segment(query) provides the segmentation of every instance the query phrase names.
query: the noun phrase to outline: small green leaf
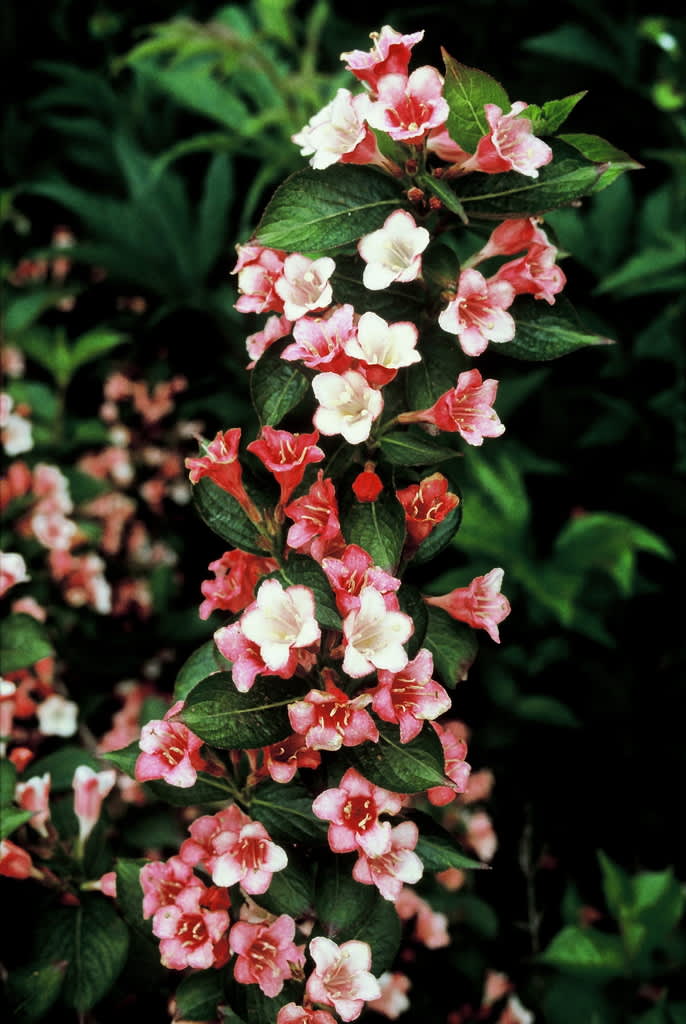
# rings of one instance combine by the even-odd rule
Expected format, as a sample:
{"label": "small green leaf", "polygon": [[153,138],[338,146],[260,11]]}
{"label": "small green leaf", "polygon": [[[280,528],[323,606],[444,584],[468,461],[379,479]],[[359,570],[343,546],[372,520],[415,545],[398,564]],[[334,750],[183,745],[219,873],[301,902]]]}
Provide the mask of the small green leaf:
{"label": "small green leaf", "polygon": [[252,372],[250,386],[252,398],[262,426],[277,426],[285,415],[299,404],[309,389],[309,380],[296,363],[285,361],[272,349],[261,357]]}
{"label": "small green leaf", "polygon": [[367,167],[337,164],[324,170],[305,169],[292,175],[276,191],[265,211],[256,231],[256,241],[263,246],[293,252],[316,252],[349,245],[364,235],[380,228],[390,213],[406,206],[399,184],[389,177]]}
{"label": "small green leaf", "polygon": [[432,195],[440,200],[445,207],[451,212],[456,214],[464,224],[468,224],[468,219],[463,207],[456,194],[447,182],[430,174],[421,174],[416,177],[417,184]]}
{"label": "small green leaf", "polygon": [[567,728],[578,728],[582,725],[577,717],[567,706],[557,699],[543,695],[526,695],[518,698],[514,709],[517,716],[525,720]]}
{"label": "small green leaf", "polygon": [[448,133],[456,143],[469,153],[474,152],[480,139],[488,134],[490,130],[484,108],[485,104],[495,104],[505,113],[509,112],[511,104],[505,89],[494,79],[483,71],[463,65],[454,59],[443,48],[442,52],[446,70],[444,89],[444,94],[450,108],[447,124]]}
{"label": "small green leaf", "polygon": [[378,722],[380,738],[377,744],[368,743],[346,750],[341,759],[355,768],[366,778],[375,784],[398,793],[417,793],[436,786],[454,785],[445,775],[443,749],[437,735],[430,727],[426,727],[416,738],[405,744],[400,742],[398,726]]}
{"label": "small green leaf", "polygon": [[272,783],[263,783],[255,792],[251,799],[249,810],[251,817],[262,822],[270,835],[276,842],[298,843],[325,842],[327,829],[327,824],[316,817],[312,811],[313,798],[301,783],[295,780],[287,785]]}
{"label": "small green leaf", "polygon": [[587,89],[561,99],[548,101],[541,108],[534,104],[528,105],[520,116],[531,121],[533,134],[537,136],[554,134],[567,118],[578,103],[587,93]]}
{"label": "small green leaf", "polygon": [[592,928],[583,928],[575,926],[568,926],[558,933],[547,948],[538,958],[540,962],[556,967],[563,971],[584,977],[602,979],[610,978],[622,975],[625,970],[625,961],[621,941],[618,936],[606,934]]}
{"label": "small green leaf", "polygon": [[348,543],[358,545],[370,554],[375,564],[392,573],[399,563],[405,539],[405,517],[403,508],[395,495],[383,490],[375,502],[359,502],[352,500],[342,512],[341,521],[342,532]]}
{"label": "small green leaf", "polygon": [[413,563],[422,564],[431,560],[441,551],[448,546],[459,528],[462,520],[463,509],[461,499],[458,504],[437,524],[429,535],[420,543],[413,556]]}
{"label": "small green leaf", "polygon": [[31,1024],[40,1020],[48,1011],[58,998],[64,979],[66,963],[62,961],[54,963],[42,964],[17,968],[10,971],[7,980],[7,996],[14,1013],[14,1019],[25,1024]]}
{"label": "small green leaf", "polygon": [[180,670],[175,682],[174,691],[174,700],[185,700],[191,690],[200,682],[217,672],[230,670],[231,662],[220,653],[213,639],[210,639],[190,655]]}
{"label": "small green leaf", "polygon": [[614,344],[611,339],[583,331],[579,326],[572,306],[567,300],[559,298],[552,309],[547,305],[542,310],[540,300],[527,296],[518,300],[513,310],[516,328],[515,338],[503,347],[503,354],[525,361],[545,361],[558,358],[579,349]]}
{"label": "small green leaf", "polygon": [[434,440],[430,436],[419,430],[406,430],[404,431],[394,431],[384,435],[380,441],[380,446],[384,455],[392,465],[401,466],[417,466],[430,465],[460,456],[458,452]]}
{"label": "small green leaf", "polygon": [[308,557],[296,555],[291,555],[287,562],[279,571],[276,576],[285,588],[296,585],[306,586],[314,592],[317,622],[324,628],[341,629],[341,621],[330,584],[324,572],[314,560]]}
{"label": "small green leaf", "polygon": [[115,865],[116,875],[116,902],[127,924],[151,942],[155,942],[152,932],[151,920],[144,920],[142,907],[143,893],[140,882],[140,870],[148,861],[144,859],[118,858]]}
{"label": "small green leaf", "polygon": [[24,614],[12,614],[6,618],[2,624],[0,646],[0,670],[4,673],[13,672],[31,665],[44,658],[54,654],[54,649],[48,638],[46,628],[31,616]]}
{"label": "small green leaf", "polygon": [[429,620],[424,645],[433,653],[435,669],[446,686],[452,688],[465,679],[478,651],[478,645],[475,632],[472,628],[465,624],[454,620],[440,608],[429,606],[428,611]]}
{"label": "small green leaf", "polygon": [[102,767],[100,761],[83,748],[70,745],[66,745],[31,763],[24,773],[23,780],[36,776],[41,776],[49,772],[51,779],[51,791],[56,793],[72,789],[73,778],[77,767],[84,765],[98,772]]}
{"label": "small green leaf", "polygon": [[62,907],[44,914],[36,924],[36,952],[39,957],[66,961],[67,965],[61,997],[68,1006],[83,1014],[104,996],[115,982],[125,962],[129,940],[128,929],[103,895],[83,893],[78,908]]}
{"label": "small green leaf", "polygon": [[571,133],[557,136],[564,142],[573,147],[589,161],[601,165],[602,173],[592,191],[597,192],[611,184],[623,171],[642,169],[643,165],[633,159],[630,155],[614,146],[602,137],[590,134],[580,133]]}
{"label": "small green leaf", "polygon": [[[248,1024],[274,1024],[279,1009],[291,1002],[301,1004],[303,996],[303,985],[288,980],[278,995],[273,997],[266,997],[257,984],[236,984],[231,987],[230,1001],[232,1005],[230,1013],[234,1014],[234,1007],[239,1021],[244,1021]],[[235,1019],[235,1015],[225,1017],[227,1024],[231,1024]]]}
{"label": "small green leaf", "polygon": [[182,979],[175,992],[176,1012],[175,1019],[185,1023],[216,1021],[218,1006],[225,999],[224,983],[225,971],[208,969],[187,976]]}
{"label": "small green leaf", "polygon": [[470,869],[488,869],[488,865],[466,855],[451,834],[434,820],[430,815],[419,812],[413,812],[411,816],[413,821],[418,825],[420,835],[415,851],[423,862],[426,870],[431,871],[442,871],[449,868]]}
{"label": "small green leaf", "polygon": [[21,810],[13,806],[2,805],[0,808],[0,839],[4,839],[25,823],[30,820],[34,812]]}
{"label": "small green leaf", "polygon": [[193,488],[193,497],[200,516],[210,529],[229,544],[244,551],[265,556],[266,552],[260,533],[235,498],[205,476]]}
{"label": "small green leaf", "polygon": [[0,806],[4,807],[10,805],[14,799],[15,790],[17,779],[17,773],[16,768],[12,762],[4,757],[0,759]]}
{"label": "small green leaf", "polygon": [[230,672],[219,672],[199,683],[189,694],[179,717],[196,735],[212,745],[228,749],[250,749],[265,746],[283,739],[291,733],[287,709],[289,702],[303,696],[308,687],[299,679],[277,680],[273,677],[259,677],[248,693],[241,693],[236,689]]}
{"label": "small green leaf", "polygon": [[101,357],[127,340],[127,335],[122,333],[103,329],[96,329],[79,336],[71,345],[69,354],[70,374],[74,373],[78,368],[85,364]]}
{"label": "small green leaf", "polygon": [[414,631],[407,643],[408,658],[413,659],[423,644],[428,624],[428,612],[427,607],[418,589],[408,584],[402,584],[397,593],[400,610],[410,617],[414,624]]}

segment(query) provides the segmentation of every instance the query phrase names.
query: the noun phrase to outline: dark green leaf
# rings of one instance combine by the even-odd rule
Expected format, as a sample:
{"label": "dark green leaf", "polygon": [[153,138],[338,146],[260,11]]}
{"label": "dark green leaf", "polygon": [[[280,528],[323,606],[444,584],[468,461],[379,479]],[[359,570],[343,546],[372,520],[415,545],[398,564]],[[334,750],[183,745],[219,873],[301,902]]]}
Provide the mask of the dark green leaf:
{"label": "dark green leaf", "polygon": [[190,655],[182,667],[176,679],[174,690],[174,700],[185,700],[188,694],[196,684],[217,672],[230,670],[231,662],[219,652],[214,639],[210,639]]}
{"label": "dark green leaf", "polygon": [[375,564],[392,573],[398,565],[405,539],[405,517],[403,508],[393,494],[384,489],[375,502],[362,502],[352,501],[342,510],[341,523],[342,532],[348,543],[358,545],[370,554]]}
{"label": "dark green leaf", "polygon": [[265,556],[267,552],[261,542],[261,535],[236,499],[205,476],[193,488],[193,496],[200,516],[213,532],[233,546],[245,551]]}
{"label": "dark green leaf", "polygon": [[606,934],[592,928],[583,928],[575,926],[567,926],[558,933],[547,948],[538,958],[540,962],[556,967],[563,971],[581,976],[600,980],[618,976],[624,973],[625,963],[621,940],[618,936]]}
{"label": "dark green leaf", "polygon": [[591,162],[601,165],[602,173],[592,191],[597,192],[611,184],[619,175],[628,170],[642,169],[642,165],[633,159],[630,155],[614,146],[601,137],[594,135],[582,133],[572,133],[559,135],[560,139],[577,150]]}
{"label": "dark green leaf", "polygon": [[0,806],[6,806],[11,804],[14,799],[15,790],[17,779],[17,772],[13,763],[5,758],[0,758]]}
{"label": "dark green leaf", "polygon": [[461,499],[458,504],[444,517],[432,531],[420,544],[413,556],[413,561],[419,565],[431,560],[442,550],[447,547],[460,526],[463,511]]}
{"label": "dark green leaf", "polygon": [[444,206],[451,212],[456,214],[464,224],[468,224],[468,218],[461,203],[453,190],[448,183],[430,174],[419,174],[416,179],[418,185],[435,197],[439,199]]}
{"label": "dark green leaf", "polygon": [[252,372],[250,385],[252,398],[262,426],[276,426],[290,410],[296,407],[309,390],[309,380],[296,363],[285,361],[271,348],[260,358]]}
{"label": "dark green leaf", "polygon": [[501,85],[489,75],[478,69],[463,65],[450,56],[446,51],[442,50],[446,70],[444,89],[444,94],[450,108],[447,126],[450,137],[467,152],[472,153],[476,150],[479,140],[490,132],[484,109],[485,104],[494,104],[501,108],[504,113],[508,113],[511,105],[507,93]]}
{"label": "dark green leaf", "polygon": [[140,870],[148,861],[144,859],[118,858],[115,865],[116,875],[116,902],[127,924],[134,929],[152,943],[156,943],[152,933],[151,920],[144,920],[142,907],[143,893],[140,883]]}
{"label": "dark green leaf", "polygon": [[80,907],[64,907],[50,911],[38,920],[36,930],[36,952],[40,958],[67,961],[62,997],[66,1005],[83,1014],[107,993],[118,977],[126,958],[129,938],[127,928],[105,897],[99,894],[82,894]]}
{"label": "dark green leaf", "polygon": [[625,871],[611,860],[603,851],[599,850],[597,854],[602,876],[603,891],[608,908],[615,918],[619,919],[622,909],[630,905],[632,896],[631,880]]}
{"label": "dark green leaf", "polygon": [[301,783],[295,780],[287,785],[270,782],[260,785],[252,797],[250,805],[250,816],[262,822],[270,835],[276,842],[305,843],[313,841],[325,841],[328,826],[311,812],[313,799]]}
{"label": "dark green leaf", "polygon": [[315,600],[316,617],[321,626],[328,628],[341,629],[341,620],[335,604],[335,599],[328,580],[324,572],[314,560],[305,556],[291,555],[287,563],[279,570],[277,577],[284,587],[299,585],[305,586],[313,591]]}
{"label": "dark green leaf", "polygon": [[61,792],[71,789],[74,775],[77,767],[84,765],[98,772],[102,767],[100,761],[83,748],[67,745],[31,763],[26,770],[23,777],[24,781],[30,777],[43,775],[49,773],[51,777],[51,792]]}
{"label": "dark green leaf", "polygon": [[232,164],[226,154],[217,153],[212,159],[207,172],[202,200],[200,204],[196,235],[196,260],[201,274],[209,273],[227,240],[228,227],[227,220],[232,194],[233,181]]}
{"label": "dark green leaf", "polygon": [[468,360],[449,335],[444,332],[438,332],[426,338],[422,337],[421,346],[422,361],[407,368],[406,380],[407,408],[413,411],[429,409],[441,395],[456,385],[459,374],[468,368]]}
{"label": "dark green leaf", "polygon": [[268,891],[264,894],[257,897],[257,902],[272,913],[278,915],[285,913],[295,918],[305,915],[312,909],[314,901],[314,879],[313,866],[300,859],[295,851],[288,849],[288,864],[286,868],[273,874]]}
{"label": "dark green leaf", "polygon": [[10,971],[7,981],[7,995],[15,1015],[13,1019],[24,1024],[30,1024],[41,1019],[56,1001],[63,983],[66,967],[65,962],[58,962],[17,968]]}
{"label": "dark green leaf", "polygon": [[24,614],[12,614],[6,618],[2,624],[0,646],[0,671],[7,674],[32,665],[37,661],[54,654],[54,650],[49,640],[44,626],[31,616]]}
{"label": "dark green leaf", "polygon": [[230,672],[219,672],[202,681],[189,694],[179,718],[192,730],[206,742],[218,747],[229,749],[250,749],[265,746],[283,739],[291,733],[287,710],[289,702],[303,696],[308,687],[299,679],[282,680],[271,677],[259,677],[248,693],[241,693],[236,689]]}
{"label": "dark green leaf", "polygon": [[407,644],[408,658],[413,659],[423,644],[428,622],[427,607],[419,591],[413,586],[402,584],[397,594],[400,610],[411,617],[414,624],[414,631]]}
{"label": "dark green leaf", "polygon": [[367,167],[338,164],[323,170],[305,169],[294,174],[279,187],[266,208],[256,232],[256,241],[261,245],[285,251],[314,252],[350,245],[363,235],[380,228],[390,213],[406,206],[398,184],[392,179]]}
{"label": "dark green leaf", "polygon": [[176,1010],[176,1019],[185,1023],[215,1021],[218,1016],[218,1006],[224,999],[224,983],[225,971],[208,969],[183,977],[175,992]]}
{"label": "dark green leaf", "polygon": [[441,826],[429,815],[419,812],[413,812],[412,819],[418,826],[420,834],[415,851],[423,862],[426,870],[431,871],[442,871],[449,868],[470,869],[487,869],[488,865],[466,855],[451,834]]}
{"label": "dark green leaf", "polygon": [[476,657],[478,647],[475,631],[467,625],[454,620],[440,608],[429,606],[427,611],[429,620],[424,645],[433,653],[435,670],[445,685],[452,689],[459,682],[467,678],[468,672]]}
{"label": "dark green leaf", "polygon": [[572,305],[560,297],[553,308],[529,296],[525,296],[518,300],[512,311],[515,319],[516,331],[514,339],[502,348],[503,353],[517,359],[528,361],[544,361],[561,357],[578,349],[613,344],[613,340],[580,329]]}
{"label": "dark green leaf", "polygon": [[383,898],[375,886],[362,885],[352,878],[355,856],[339,856],[321,861],[317,880],[316,909],[321,931],[339,945],[350,940],[364,941],[370,945],[372,954],[372,973],[377,977],[391,966],[400,944],[400,923],[394,905]]}
{"label": "dark green leaf", "polygon": [[0,839],[4,839],[11,834],[22,825],[29,821],[34,812],[21,810],[12,806],[3,805],[0,805]]}
{"label": "dark green leaf", "polygon": [[[291,1002],[301,1004],[303,995],[303,986],[293,982],[286,982],[278,996],[272,997],[265,996],[257,984],[237,984],[233,986],[230,1000],[233,1013],[234,1007],[239,1017],[239,1021],[243,1020],[251,1024],[274,1024],[279,1009]],[[231,1024],[232,1018],[226,1017],[227,1024]]]}
{"label": "dark green leaf", "polygon": [[584,90],[561,99],[548,101],[541,107],[531,103],[520,116],[531,121],[533,134],[537,136],[554,134],[567,118],[576,105],[588,93]]}
{"label": "dark green leaf", "polygon": [[401,466],[414,466],[429,465],[457,457],[459,453],[435,440],[421,430],[394,431],[384,435],[379,442],[384,455],[392,465]]}
{"label": "dark green leaf", "polygon": [[515,712],[518,717],[527,720],[567,728],[579,728],[581,723],[577,717],[567,706],[557,699],[543,695],[529,695],[519,697],[515,706]]}
{"label": "dark green leaf", "polygon": [[71,345],[69,357],[71,375],[75,372],[79,367],[101,357],[127,340],[127,335],[118,332],[102,329],[95,329],[78,337]]}
{"label": "dark green leaf", "polygon": [[400,742],[398,726],[380,722],[378,726],[380,737],[376,744],[368,743],[346,750],[342,759],[354,767],[366,778],[374,784],[395,792],[406,794],[420,792],[432,787],[454,785],[445,775],[443,749],[435,732],[428,726],[414,739],[404,744]]}

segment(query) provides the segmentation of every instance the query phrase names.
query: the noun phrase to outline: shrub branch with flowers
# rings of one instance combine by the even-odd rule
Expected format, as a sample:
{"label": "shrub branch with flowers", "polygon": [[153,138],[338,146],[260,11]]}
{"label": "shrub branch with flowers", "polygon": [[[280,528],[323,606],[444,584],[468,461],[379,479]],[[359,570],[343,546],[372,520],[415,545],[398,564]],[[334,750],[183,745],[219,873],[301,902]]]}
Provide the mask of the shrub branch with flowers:
{"label": "shrub branch with flowers", "polygon": [[[460,526],[463,509],[459,490],[461,445],[480,446],[506,430],[496,411],[498,383],[472,363],[493,343],[518,360],[546,360],[607,340],[583,329],[561,293],[566,281],[542,215],[606,187],[635,162],[597,136],[556,133],[583,93],[537,106],[511,100],[495,79],[444,54],[445,74],[430,66],[410,70],[412,49],[424,33],[403,35],[384,25],[370,49],[341,55],[362,90],[342,89],[293,139],[310,163],[277,188],[252,239],[238,248],[236,309],[267,317],[247,339],[251,395],[261,426],[255,439],[228,425],[186,462],[199,514],[229,548],[210,564],[199,615],[225,620],[179,672],[172,708],[143,727],[140,740],[103,756],[154,795],[189,810],[186,837],[169,861],[119,860],[76,893],[52,860],[47,779],[26,775],[16,786],[11,833],[22,827],[26,842],[2,838],[1,872],[15,878],[32,877],[76,901],[95,953],[76,979],[70,966],[65,1000],[84,1012],[112,985],[126,954],[126,929],[106,900],[113,896],[138,941],[159,943],[160,962],[171,971],[187,971],[176,994],[180,1015],[191,1000],[209,1020],[221,1005],[226,1020],[287,1024],[331,1024],[358,1019],[367,1005],[395,1017],[406,1004],[407,978],[391,971],[407,920],[430,949],[446,942],[445,922],[413,888],[426,873],[483,868],[458,841],[467,820],[440,808],[464,806],[470,775],[464,731],[450,717],[453,691],[475,660],[479,630],[500,643],[499,628],[510,612],[500,566],[445,595],[427,597],[420,587]],[[82,862],[116,772],[78,766],[74,778],[76,828],[69,857]],[[20,452],[23,423],[8,402],[2,402],[0,428]],[[3,555],[3,593],[27,577],[20,555]],[[40,646],[40,624],[20,613],[15,628]],[[52,909],[42,929],[57,932],[67,908]],[[0,708],[11,706],[16,686],[4,680]]]}

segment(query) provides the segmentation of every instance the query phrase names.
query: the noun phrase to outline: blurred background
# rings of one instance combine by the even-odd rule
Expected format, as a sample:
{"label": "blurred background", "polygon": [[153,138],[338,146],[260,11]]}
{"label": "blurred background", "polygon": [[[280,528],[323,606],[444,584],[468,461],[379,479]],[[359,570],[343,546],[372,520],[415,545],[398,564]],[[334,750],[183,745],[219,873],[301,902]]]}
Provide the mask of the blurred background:
{"label": "blurred background", "polygon": [[[524,364],[487,352],[481,371],[502,381],[497,410],[509,428],[504,438],[463,460],[464,523],[440,578],[423,581],[438,594],[500,565],[513,609],[497,649],[485,641],[471,673],[455,694],[454,709],[471,733],[469,761],[496,777],[488,809],[498,841],[492,867],[454,895],[436,890],[458,925],[451,949],[417,954],[413,977],[434,978],[448,970],[458,990],[439,998],[415,981],[410,1019],[474,1021],[485,968],[507,972],[524,1003],[553,1024],[614,1021],[675,1024],[686,1021],[685,936],[674,931],[684,899],[670,869],[686,880],[683,798],[686,702],[681,553],[686,508],[685,300],[686,27],[652,5],[584,0],[537,6],[523,0],[476,0],[412,7],[369,3],[354,17],[348,4],[260,0],[221,7],[205,2],[100,3],[90,0],[23,1],[2,8],[2,61],[6,77],[0,161],[5,390],[31,415],[35,456],[67,474],[81,526],[106,567],[111,615],[70,603],[68,590],[53,622],[64,682],[95,735],[101,735],[116,706],[113,690],[123,679],[146,679],[164,694],[185,657],[217,627],[196,615],[207,564],[222,553],[189,504],[182,458],[196,448],[193,435],[254,423],[245,381],[245,336],[258,326],[233,310],[235,245],[248,239],[274,186],[304,163],[290,137],[350,79],[338,57],[341,51],[368,47],[368,33],[387,23],[404,32],[426,29],[413,63],[440,65],[440,48],[502,80],[513,98],[539,103],[588,89],[564,130],[597,133],[645,165],[578,207],[554,213],[546,221],[564,253],[569,296],[585,325],[615,342],[549,363]],[[567,927],[621,938],[628,957],[618,969],[598,939],[586,958],[554,940]],[[35,564],[31,571],[49,603],[58,575]],[[114,445],[127,451],[118,475],[102,453]],[[8,509],[11,532],[22,508]]]}

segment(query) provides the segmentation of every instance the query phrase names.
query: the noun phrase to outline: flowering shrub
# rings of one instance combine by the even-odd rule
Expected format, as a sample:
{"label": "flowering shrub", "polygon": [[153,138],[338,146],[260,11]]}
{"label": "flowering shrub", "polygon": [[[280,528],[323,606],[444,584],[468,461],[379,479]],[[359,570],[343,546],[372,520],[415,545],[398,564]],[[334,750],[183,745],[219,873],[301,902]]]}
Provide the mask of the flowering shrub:
{"label": "flowering shrub", "polygon": [[[542,215],[603,189],[634,162],[597,136],[556,134],[579,95],[534,107],[510,100],[499,82],[445,54],[445,76],[434,67],[409,68],[421,32],[404,36],[385,25],[370,50],[343,54],[346,67],[363,85],[356,96],[345,88],[292,139],[311,164],[276,189],[254,236],[238,249],[236,310],[268,317],[246,342],[259,434],[247,442],[241,429],[227,425],[185,462],[200,517],[229,548],[209,564],[199,617],[216,622],[215,636],[192,655],[177,678],[173,704],[132,734],[142,694],[126,691],[124,713],[97,752],[120,771],[120,798],[143,802],[151,795],[185,809],[186,832],[170,859],[111,857],[96,845],[102,807],[115,786],[115,770],[75,764],[73,812],[62,830],[51,822],[50,773],[34,774],[11,720],[37,714],[42,735],[70,735],[77,726],[63,695],[46,685],[40,704],[18,711],[24,673],[32,667],[31,694],[50,651],[35,607],[18,603],[10,634],[14,657],[0,691],[9,811],[2,851],[0,874],[41,882],[58,897],[42,925],[38,965],[68,1006],[85,1013],[114,985],[131,943],[142,943],[169,972],[190,969],[176,989],[178,1018],[321,1024],[358,1019],[367,1005],[393,1019],[407,1007],[408,978],[391,969],[404,937],[432,949],[450,944],[446,917],[413,887],[432,873],[448,891],[494,856],[496,838],[487,814],[468,805],[489,795],[490,781],[470,774],[466,735],[449,691],[468,676],[482,630],[496,643],[510,610],[500,566],[443,595],[425,595],[420,582],[461,526],[460,455],[500,437],[506,428],[496,411],[498,383],[470,364],[493,344],[520,361],[553,358],[606,340],[582,329],[560,294],[566,281]],[[49,572],[69,605],[108,612],[112,600],[100,557],[85,550],[65,480],[55,467],[14,465],[7,491],[19,518],[17,527],[48,552]],[[183,380],[150,391],[121,374],[107,381],[104,417],[114,424],[129,398],[148,426],[164,416]],[[83,511],[104,524],[99,543],[104,554],[117,552],[133,511],[117,490],[97,496]],[[122,488],[134,473],[116,447],[82,459],[82,472]],[[12,456],[31,450],[29,420],[6,399],[0,409],[4,448]],[[179,457],[161,450],[159,473],[142,485],[151,507],[161,504],[160,480],[179,482]],[[484,995],[483,1008],[507,995],[504,1020],[531,1018],[506,981]],[[21,553],[3,554],[2,593],[30,580]],[[84,934],[95,953],[84,961],[74,953]],[[145,619],[145,601],[133,586],[129,598]],[[63,957],[66,968],[48,964],[45,949]]]}

